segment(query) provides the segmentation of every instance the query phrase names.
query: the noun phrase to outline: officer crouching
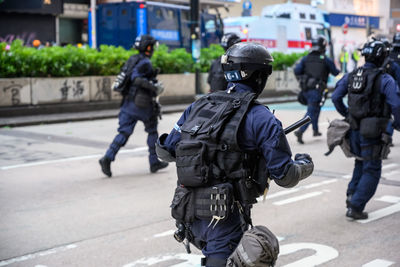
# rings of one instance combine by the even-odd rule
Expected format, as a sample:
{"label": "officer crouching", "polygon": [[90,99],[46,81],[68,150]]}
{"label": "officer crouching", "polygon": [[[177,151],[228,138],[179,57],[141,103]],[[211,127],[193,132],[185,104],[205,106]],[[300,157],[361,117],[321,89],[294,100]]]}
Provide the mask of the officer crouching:
{"label": "officer crouching", "polygon": [[[158,156],[164,161],[176,161],[178,183],[172,204],[172,216],[176,219],[179,230],[176,235],[177,240],[181,241],[185,239],[201,250],[205,257],[202,262],[202,266],[218,267],[226,266],[228,257],[230,266],[245,266],[234,259],[244,258],[243,251],[236,249],[244,233],[251,224],[250,210],[255,201],[268,187],[269,177],[280,186],[287,188],[293,187],[301,180],[311,175],[314,166],[311,157],[307,154],[296,154],[294,160],[280,121],[267,108],[255,100],[261,94],[272,71],[271,63],[274,59],[263,45],[252,43],[236,43],[220,59],[228,82],[227,90],[209,94],[192,103],[184,112],[170,133],[161,135],[156,146]],[[273,246],[271,257],[263,260],[273,266],[278,250]]]}
{"label": "officer crouching", "polygon": [[[347,208],[346,216],[352,219],[365,219],[369,216],[364,210],[367,203],[375,193],[377,187],[381,176],[382,160],[386,158],[389,152],[389,148],[391,141],[391,136],[385,132],[392,115],[394,119],[393,124],[394,129],[400,130],[400,93],[396,83],[390,75],[383,72],[381,66],[387,55],[387,50],[383,42],[375,40],[365,44],[360,54],[365,57],[365,65],[356,69],[351,73],[344,76],[336,85],[335,91],[332,96],[332,100],[338,112],[345,117],[350,124],[350,146],[351,152],[357,156],[351,181],[349,182],[346,194],[347,196],[346,202]],[[348,94],[348,107],[344,106],[343,99]]]}

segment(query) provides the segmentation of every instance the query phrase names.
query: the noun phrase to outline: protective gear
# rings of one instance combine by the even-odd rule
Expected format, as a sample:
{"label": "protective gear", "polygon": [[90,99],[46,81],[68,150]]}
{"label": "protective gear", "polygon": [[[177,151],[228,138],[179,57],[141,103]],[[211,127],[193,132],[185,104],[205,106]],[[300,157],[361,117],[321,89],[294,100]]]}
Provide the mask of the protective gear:
{"label": "protective gear", "polygon": [[376,40],[371,41],[365,44],[364,45],[361,51],[361,55],[365,57],[365,61],[373,63],[377,66],[381,66],[384,60],[388,54],[388,52],[384,43],[380,41]]}
{"label": "protective gear", "polygon": [[397,32],[393,37],[393,47],[400,47],[400,32]]}
{"label": "protective gear", "polygon": [[262,92],[269,76],[272,72],[272,67],[269,63],[273,62],[273,58],[266,48],[260,44],[254,43],[237,43],[227,50],[227,51],[221,58],[222,69],[224,70],[225,78],[228,82],[242,82],[249,85],[258,95]]}
{"label": "protective gear", "polygon": [[304,84],[305,85],[301,86],[302,90],[318,89],[322,91],[326,88],[326,85],[329,74],[329,70],[326,66],[325,59],[325,55],[317,52],[311,52],[306,58],[303,63],[304,65],[304,73],[305,79]]}
{"label": "protective gear", "polygon": [[135,49],[137,49],[140,53],[144,53],[148,56],[151,56],[154,50],[154,46],[157,45],[157,42],[155,38],[150,35],[146,34],[145,34],[137,37],[134,44]]}
{"label": "protective gear", "polygon": [[264,226],[254,226],[253,228],[245,232],[241,240],[235,250],[232,254],[228,259],[226,267],[245,267],[274,266],[279,254],[279,243],[276,237],[269,229]]}
{"label": "protective gear", "polygon": [[157,161],[156,163],[152,164],[151,164],[150,168],[150,172],[153,173],[154,173],[161,169],[166,168],[169,164],[166,162]]}
{"label": "protective gear", "polygon": [[233,45],[237,43],[241,42],[241,40],[239,36],[238,36],[234,33],[225,33],[221,40],[221,45],[224,49],[225,51],[231,47]]}
{"label": "protective gear", "polygon": [[[390,112],[388,106],[386,105],[384,96],[380,92],[382,71],[379,69],[367,69],[360,67],[355,70],[349,75],[348,84],[348,94],[349,116],[349,121],[352,129],[358,129],[360,125],[360,121],[365,118],[372,117],[379,117],[390,118]],[[376,127],[375,126],[374,129],[381,130]],[[379,137],[382,133],[378,133]]]}
{"label": "protective gear", "polygon": [[175,157],[169,153],[164,144],[164,142],[168,134],[162,134],[158,139],[156,145],[156,153],[159,158],[164,161],[168,162],[172,162],[176,161]]}
{"label": "protective gear", "polygon": [[[133,85],[138,86],[138,87],[146,89],[152,92],[153,92],[154,96],[158,95],[157,92],[164,89],[157,88],[157,86],[160,86],[160,84],[157,85],[151,81],[143,77],[138,77],[133,81]],[[162,87],[162,84],[161,85]]]}
{"label": "protective gear", "polygon": [[106,157],[102,157],[99,161],[99,163],[101,166],[102,172],[109,177],[113,176],[112,175],[110,167],[111,161],[111,160]]}
{"label": "protective gear", "polygon": [[[234,89],[230,93],[224,92],[217,92],[201,98],[193,105],[189,117],[181,127],[181,140],[176,146],[176,162],[178,178],[179,183],[185,186],[193,187],[208,186],[227,179],[240,179],[248,177],[248,169],[245,162],[245,153],[240,150],[237,144],[236,133],[241,121],[255,97],[255,93],[237,93]],[[225,160],[229,154],[229,161]]]}
{"label": "protective gear", "polygon": [[320,35],[315,38],[312,39],[312,44],[311,51],[319,51],[319,52],[324,54],[326,50],[326,47],[328,43],[327,39],[322,35]]}
{"label": "protective gear", "polygon": [[298,184],[299,181],[304,179],[311,175],[313,171],[314,167],[314,165],[311,158],[308,154],[296,154],[294,163],[289,165],[288,165],[286,174],[283,178],[274,180],[277,185],[287,188],[293,187]]}
{"label": "protective gear", "polygon": [[120,93],[124,96],[127,95],[130,87],[130,77],[135,66],[141,59],[141,55],[132,55],[128,60],[121,68],[121,70],[116,79],[112,85],[112,89]]}

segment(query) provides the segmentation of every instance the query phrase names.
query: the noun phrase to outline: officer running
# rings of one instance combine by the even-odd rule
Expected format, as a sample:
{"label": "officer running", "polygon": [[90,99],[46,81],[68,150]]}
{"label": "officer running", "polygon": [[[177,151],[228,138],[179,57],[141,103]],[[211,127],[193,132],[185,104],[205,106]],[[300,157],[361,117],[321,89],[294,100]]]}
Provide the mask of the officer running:
{"label": "officer running", "polygon": [[[210,92],[222,91],[226,90],[227,86],[227,82],[225,79],[221,64],[221,57],[219,57],[213,61],[210,68],[208,77],[207,82],[209,83],[210,87]],[[224,49],[225,51],[229,48],[234,44],[240,42],[240,37],[233,33],[227,33],[222,37],[220,46],[221,45]]]}
{"label": "officer running", "polygon": [[[380,41],[375,40],[365,44],[360,54],[365,57],[365,65],[356,69],[351,73],[345,75],[337,84],[332,96],[332,100],[338,112],[345,117],[350,124],[350,131],[349,135],[351,152],[357,156],[356,159],[352,178],[348,185],[346,202],[347,208],[346,216],[352,219],[364,219],[368,218],[368,214],[364,210],[367,203],[373,196],[378,185],[381,175],[382,163],[382,159],[386,157],[389,152],[389,145],[391,137],[385,132],[392,113],[394,118],[393,125],[395,129],[400,130],[400,92],[397,85],[391,76],[383,72],[381,66],[384,60],[387,55],[384,43]],[[344,106],[343,99],[348,94],[348,107]]]}
{"label": "officer running", "polygon": [[280,186],[287,188],[293,187],[300,181],[311,175],[314,166],[311,157],[307,154],[296,154],[294,160],[280,121],[267,108],[255,100],[261,94],[272,71],[271,63],[274,59],[263,45],[252,43],[237,43],[227,50],[221,61],[228,84],[227,90],[208,94],[190,105],[184,112],[170,133],[161,135],[156,146],[158,156],[164,161],[176,161],[178,180],[178,184],[171,207],[173,217],[177,220],[178,230],[177,236],[181,241],[185,238],[202,251],[205,257],[202,261],[202,266],[217,267],[226,266],[227,259],[234,251],[251,221],[250,210],[257,197],[263,194],[268,185],[268,176]]}
{"label": "officer running", "polygon": [[[297,64],[294,70],[295,75],[300,77],[300,86],[303,94],[307,101],[307,112],[305,116],[310,116],[313,130],[313,136],[321,136],[318,127],[318,121],[320,113],[322,96],[326,88],[329,74],[331,74],[335,76],[339,74],[339,70],[335,66],[332,60],[325,56],[327,41],[324,36],[319,36],[312,40],[312,46],[310,52],[307,56],[303,57],[299,64]],[[309,124],[306,124],[297,131],[295,133],[297,140],[300,144],[304,144],[303,138],[303,134],[306,130]]]}
{"label": "officer running", "polygon": [[142,35],[137,37],[134,44],[135,48],[139,51],[139,55],[133,55],[128,61],[131,67],[130,73],[130,81],[127,93],[124,97],[119,115],[119,124],[118,133],[111,144],[105,155],[99,161],[103,173],[111,178],[112,174],[110,167],[111,162],[115,160],[115,157],[121,147],[125,145],[133,131],[136,124],[139,120],[143,122],[145,127],[145,131],[148,133],[147,144],[149,148],[149,155],[150,171],[153,173],[168,166],[168,163],[159,161],[155,151],[155,143],[158,137],[157,126],[160,113],[160,108],[155,99],[157,95],[161,94],[164,89],[156,79],[157,72],[153,68],[150,60],[157,42],[151,35]]}

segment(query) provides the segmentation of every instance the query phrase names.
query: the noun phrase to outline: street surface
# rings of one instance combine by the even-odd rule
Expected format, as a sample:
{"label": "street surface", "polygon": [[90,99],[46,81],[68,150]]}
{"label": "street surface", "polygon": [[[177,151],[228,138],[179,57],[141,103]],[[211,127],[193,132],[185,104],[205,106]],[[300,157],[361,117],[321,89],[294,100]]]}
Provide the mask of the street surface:
{"label": "street surface", "polygon": [[[145,266],[199,266],[200,252],[192,247],[192,254],[187,254],[183,245],[176,242],[172,236],[175,228],[169,207],[176,183],[176,173],[174,164],[155,174],[150,174],[147,157],[146,136],[142,123],[138,123],[126,147],[121,150],[112,166],[113,176],[110,180],[102,174],[98,162],[115,136],[118,120],[110,119],[0,129],[0,266],[54,267],[59,266],[110,266],[122,267]],[[394,136],[394,146],[388,160],[384,161],[381,181],[375,195],[367,205],[366,210],[371,217],[365,221],[348,221],[345,216],[345,192],[352,172],[354,160],[345,157],[338,146],[329,157],[323,155],[327,151],[326,134],[328,121],[340,117],[329,102],[322,112],[319,123],[323,137],[312,138],[311,126],[304,135],[305,145],[298,145],[292,132],[288,137],[293,153],[310,153],[315,163],[315,173],[292,190],[281,188],[273,183],[265,201],[256,204],[253,210],[253,221],[255,225],[265,225],[280,238],[280,255],[276,266],[358,266],[371,267],[400,266],[400,134],[396,132]],[[285,127],[303,117],[306,108],[295,103],[270,105]],[[169,132],[179,117],[179,113],[164,115],[159,127],[159,133]]]}

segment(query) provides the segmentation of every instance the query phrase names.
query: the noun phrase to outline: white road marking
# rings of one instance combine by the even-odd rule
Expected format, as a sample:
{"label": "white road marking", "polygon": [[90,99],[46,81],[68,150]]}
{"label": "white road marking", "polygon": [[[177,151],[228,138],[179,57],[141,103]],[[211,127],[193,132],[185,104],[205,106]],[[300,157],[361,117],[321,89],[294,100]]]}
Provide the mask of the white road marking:
{"label": "white road marking", "polygon": [[392,163],[388,164],[382,166],[383,171],[384,169],[388,169],[393,167],[397,167],[399,165],[396,163]]}
{"label": "white road marking", "polygon": [[395,171],[386,172],[381,175],[381,176],[386,177],[386,178],[391,176],[395,174],[399,174],[400,172],[399,170],[393,170]]}
{"label": "white road marking", "polygon": [[294,243],[290,244],[284,245],[280,247],[280,252],[279,257],[299,251],[305,249],[310,249],[315,251],[315,254],[286,265],[283,267],[305,267],[316,266],[329,261],[333,259],[338,257],[339,254],[337,250],[331,247],[324,245],[313,243]]}
{"label": "white road marking", "polygon": [[158,234],[153,235],[153,238],[156,238],[168,236],[173,236],[175,232],[175,230],[168,230],[170,231],[166,231]]}
{"label": "white road marking", "polygon": [[[297,192],[301,190],[313,188],[336,182],[339,181],[336,179],[330,179],[332,180],[321,181],[323,182],[312,183],[307,185],[301,186],[299,186],[295,188],[284,190],[271,194],[267,194],[266,199],[265,197],[266,200],[275,198],[290,194]],[[263,200],[263,196],[262,196],[257,199],[260,202],[264,201]]]}
{"label": "white road marking", "polygon": [[374,200],[381,201],[395,204],[396,203],[400,203],[400,197],[386,195],[379,198],[377,198]]}
{"label": "white road marking", "polygon": [[376,259],[366,264],[362,265],[362,267],[387,267],[395,263],[393,262],[381,259]]}
{"label": "white road marking", "polygon": [[[0,170],[7,170],[16,168],[27,167],[43,165],[64,162],[74,161],[87,159],[98,158],[103,156],[105,154],[93,154],[95,155],[90,155],[75,157],[66,158],[54,160],[42,161],[13,165],[0,167]],[[135,153],[145,151],[149,148],[145,147],[140,147],[135,149],[123,150],[119,151],[120,154],[131,153]]]}
{"label": "white road marking", "polygon": [[78,246],[75,244],[68,244],[70,245],[62,246],[58,247],[42,251],[13,258],[1,261],[0,262],[0,266],[4,266],[18,262],[20,262],[36,258],[42,256],[53,254],[71,249],[75,248]]}
{"label": "white road marking", "polygon": [[345,179],[351,179],[352,177],[352,175],[350,174],[348,175],[341,176]]}
{"label": "white road marking", "polygon": [[200,267],[201,258],[204,256],[196,254],[191,254],[182,253],[178,254],[174,254],[162,255],[146,258],[143,258],[127,264],[123,265],[123,267],[147,266],[152,266],[156,264],[160,266],[166,266],[164,265],[159,265],[164,262],[164,263],[173,260],[184,260],[184,262],[172,265],[168,265],[168,266],[173,267],[186,267],[190,266],[195,267]]}
{"label": "white road marking", "polygon": [[317,192],[313,192],[309,193],[294,197],[279,201],[275,202],[272,203],[275,205],[279,205],[277,206],[288,204],[302,200],[310,198],[323,194],[323,192],[321,191],[315,191]]}
{"label": "white road marking", "polygon": [[357,222],[362,223],[367,223],[380,219],[384,217],[400,211],[400,203],[397,203],[385,208],[380,209],[373,212],[369,213],[369,218],[365,220],[357,220]]}

